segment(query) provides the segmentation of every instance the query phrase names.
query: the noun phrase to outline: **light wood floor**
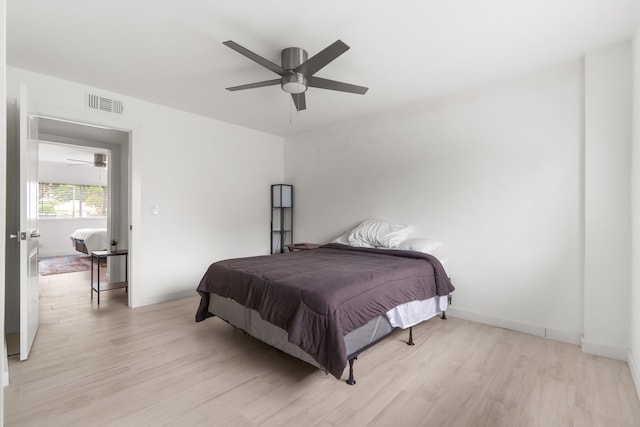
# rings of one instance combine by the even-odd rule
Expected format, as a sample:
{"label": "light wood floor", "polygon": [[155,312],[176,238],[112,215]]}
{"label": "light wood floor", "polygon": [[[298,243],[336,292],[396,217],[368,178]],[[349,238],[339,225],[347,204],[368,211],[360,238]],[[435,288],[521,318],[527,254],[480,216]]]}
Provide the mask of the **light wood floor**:
{"label": "light wood floor", "polygon": [[100,308],[89,300],[88,272],[43,277],[41,303],[41,327],[28,362],[10,358],[10,385],[5,390],[5,422],[7,426],[254,426],[362,426],[640,426],[640,404],[626,363],[582,354],[579,347],[453,318],[445,321],[435,318],[414,328],[415,347],[406,346],[407,332],[400,331],[361,355],[355,365],[357,385],[351,387],[302,362],[278,352],[214,317],[198,324],[193,321],[198,299],[194,297],[131,310],[127,308],[124,290],[103,293]]}

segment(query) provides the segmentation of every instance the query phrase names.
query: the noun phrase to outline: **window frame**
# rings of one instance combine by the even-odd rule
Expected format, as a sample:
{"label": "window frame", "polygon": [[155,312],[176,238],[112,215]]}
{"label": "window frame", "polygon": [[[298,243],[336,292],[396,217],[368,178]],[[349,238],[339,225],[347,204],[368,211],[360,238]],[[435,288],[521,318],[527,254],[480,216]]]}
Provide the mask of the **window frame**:
{"label": "window frame", "polygon": [[[78,184],[47,182],[38,182],[38,199],[37,212],[38,220],[72,220],[95,219],[102,219],[108,217],[109,202],[109,195],[108,186],[84,184]],[[49,194],[56,191],[61,186],[67,186],[71,187],[71,194],[62,197],[62,200],[58,201],[50,196],[45,199],[42,197],[45,193]],[[102,197],[101,206],[86,203],[88,199],[96,194],[94,190],[88,191],[88,188],[95,188],[102,189]],[[58,209],[54,206],[71,202],[73,208],[68,210]],[[45,204],[50,204],[55,203],[54,205],[50,206],[51,210],[47,209],[48,212],[43,212]],[[93,215],[84,214],[96,210],[103,214]],[[92,206],[94,209],[87,209]],[[44,187],[47,187],[46,192]]]}

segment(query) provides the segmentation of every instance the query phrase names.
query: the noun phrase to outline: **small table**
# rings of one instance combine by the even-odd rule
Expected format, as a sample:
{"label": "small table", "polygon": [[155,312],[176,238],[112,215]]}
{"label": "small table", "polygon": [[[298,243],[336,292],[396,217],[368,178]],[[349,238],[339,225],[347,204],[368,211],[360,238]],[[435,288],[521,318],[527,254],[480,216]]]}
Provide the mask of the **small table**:
{"label": "small table", "polygon": [[[97,303],[100,304],[100,292],[105,291],[125,288],[128,292],[128,250],[124,250],[110,251],[106,250],[102,251],[91,251],[91,300],[93,300],[93,292],[97,292]],[[125,280],[120,282],[114,282],[106,283],[101,288],[100,281],[100,259],[106,259],[113,256],[125,256]],[[98,268],[97,269],[97,282],[94,286],[94,259],[96,260]]]}
{"label": "small table", "polygon": [[290,252],[295,251],[309,250],[316,249],[322,246],[321,244],[307,243],[297,243],[299,244],[294,244],[286,245],[286,246]]}

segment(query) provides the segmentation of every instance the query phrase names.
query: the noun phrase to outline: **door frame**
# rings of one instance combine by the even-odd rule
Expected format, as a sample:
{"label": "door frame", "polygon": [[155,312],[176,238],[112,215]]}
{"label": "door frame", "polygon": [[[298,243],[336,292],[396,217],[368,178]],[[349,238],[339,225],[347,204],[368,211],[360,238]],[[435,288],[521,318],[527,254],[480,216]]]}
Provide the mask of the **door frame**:
{"label": "door frame", "polygon": [[[136,287],[137,275],[135,259],[136,242],[134,230],[139,229],[141,222],[141,175],[137,153],[138,149],[134,143],[135,139],[144,134],[144,129],[141,123],[129,120],[125,117],[114,114],[91,110],[87,108],[71,108],[48,102],[39,101],[37,96],[32,95],[28,98],[30,114],[46,118],[102,128],[118,130],[128,133],[130,139],[123,150],[126,154],[127,158],[123,165],[126,170],[128,183],[122,186],[122,196],[127,198],[128,210],[122,219],[128,240],[129,257],[128,270],[129,287],[128,292],[128,304],[131,309],[140,305],[140,298]],[[17,332],[19,325],[19,291],[14,288],[19,288],[19,269],[16,261],[19,251],[19,247],[15,239],[7,239],[5,252],[6,268],[6,294],[5,305],[7,322],[5,326],[7,333]],[[17,111],[13,108],[7,108],[7,159],[17,158],[16,148],[17,132],[15,115]],[[19,226],[15,217],[17,203],[14,199],[16,195],[7,194],[7,203],[6,230],[11,230]],[[12,185],[12,178],[7,181],[8,186]]]}

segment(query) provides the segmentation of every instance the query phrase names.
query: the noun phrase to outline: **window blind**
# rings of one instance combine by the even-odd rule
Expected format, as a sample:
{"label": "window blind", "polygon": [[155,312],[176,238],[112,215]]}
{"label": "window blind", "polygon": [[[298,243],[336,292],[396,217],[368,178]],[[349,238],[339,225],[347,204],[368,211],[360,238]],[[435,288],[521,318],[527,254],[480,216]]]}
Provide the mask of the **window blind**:
{"label": "window blind", "polygon": [[56,183],[43,183],[39,183],[38,200],[38,214],[39,218],[76,218],[99,217],[106,217],[108,208],[107,187],[103,186],[83,185]]}

